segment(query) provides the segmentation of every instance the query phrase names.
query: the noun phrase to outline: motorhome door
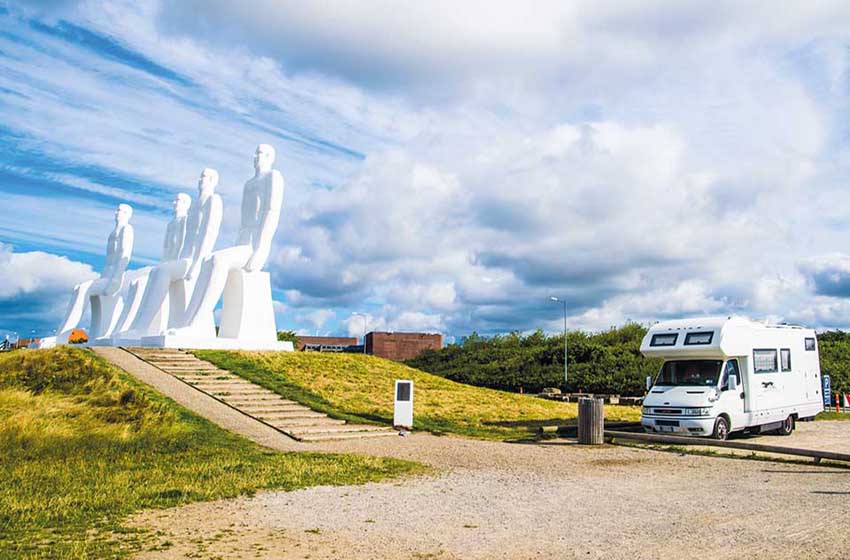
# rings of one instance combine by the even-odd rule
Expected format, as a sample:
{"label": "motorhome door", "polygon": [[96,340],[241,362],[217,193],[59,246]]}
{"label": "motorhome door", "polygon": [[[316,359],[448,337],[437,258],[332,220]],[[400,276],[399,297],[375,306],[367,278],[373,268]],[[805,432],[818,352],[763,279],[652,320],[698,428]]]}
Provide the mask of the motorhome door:
{"label": "motorhome door", "polygon": [[[745,396],[744,381],[741,368],[738,360],[734,358],[727,360],[720,378],[719,392],[718,413],[723,412],[727,413],[731,419],[732,429],[737,429],[745,427],[747,423],[747,419],[744,413],[745,402],[744,398]],[[730,376],[735,376],[737,381],[735,390],[732,390],[729,380]]]}

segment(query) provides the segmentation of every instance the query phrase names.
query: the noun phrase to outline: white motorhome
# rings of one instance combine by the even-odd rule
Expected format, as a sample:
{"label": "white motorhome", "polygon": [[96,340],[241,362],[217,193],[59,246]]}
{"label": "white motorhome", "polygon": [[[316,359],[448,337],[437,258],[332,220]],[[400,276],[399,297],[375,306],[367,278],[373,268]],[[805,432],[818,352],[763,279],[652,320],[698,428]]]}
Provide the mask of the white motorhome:
{"label": "white motorhome", "polygon": [[652,326],[642,341],[641,352],[647,357],[665,359],[653,384],[647,379],[648,391],[642,411],[641,423],[646,431],[726,439],[730,432],[746,430],[787,435],[793,432],[796,421],[813,417],[823,410],[820,367],[816,335],[813,330],[797,326],[763,324],[739,317],[668,320]]}

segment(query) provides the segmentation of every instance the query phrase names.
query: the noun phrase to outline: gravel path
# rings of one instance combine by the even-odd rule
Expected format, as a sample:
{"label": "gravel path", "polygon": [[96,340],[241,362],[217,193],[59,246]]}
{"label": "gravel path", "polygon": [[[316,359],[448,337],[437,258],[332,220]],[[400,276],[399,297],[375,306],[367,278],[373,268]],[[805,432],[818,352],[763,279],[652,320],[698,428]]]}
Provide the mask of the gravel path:
{"label": "gravel path", "polygon": [[[793,558],[846,559],[850,520],[850,470],[799,465],[694,456],[619,447],[584,448],[571,444],[507,444],[419,434],[405,438],[329,443],[311,449],[393,456],[425,462],[439,469],[437,475],[355,487],[319,487],[293,492],[264,492],[255,497],[190,505],[169,510],[144,512],[133,519],[136,524],[160,531],[159,542],[169,541],[166,550],[145,552],[140,558],[400,558],[404,559],[647,558]],[[775,443],[797,445],[806,440],[837,450],[849,450],[850,422],[801,423],[799,434],[788,438],[769,438]]]}

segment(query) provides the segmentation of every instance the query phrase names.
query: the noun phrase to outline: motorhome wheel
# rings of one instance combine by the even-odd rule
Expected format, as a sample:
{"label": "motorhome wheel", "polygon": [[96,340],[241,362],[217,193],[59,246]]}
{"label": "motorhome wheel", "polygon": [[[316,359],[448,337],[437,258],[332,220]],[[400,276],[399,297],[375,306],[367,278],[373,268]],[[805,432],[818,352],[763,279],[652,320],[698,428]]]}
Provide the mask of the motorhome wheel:
{"label": "motorhome wheel", "polygon": [[788,436],[792,434],[795,428],[795,421],[794,417],[789,415],[785,420],[782,425],[782,427],[777,430],[778,434],[785,436]]}
{"label": "motorhome wheel", "polygon": [[729,424],[727,419],[723,416],[719,416],[716,421],[712,438],[723,441],[727,439],[729,434]]}

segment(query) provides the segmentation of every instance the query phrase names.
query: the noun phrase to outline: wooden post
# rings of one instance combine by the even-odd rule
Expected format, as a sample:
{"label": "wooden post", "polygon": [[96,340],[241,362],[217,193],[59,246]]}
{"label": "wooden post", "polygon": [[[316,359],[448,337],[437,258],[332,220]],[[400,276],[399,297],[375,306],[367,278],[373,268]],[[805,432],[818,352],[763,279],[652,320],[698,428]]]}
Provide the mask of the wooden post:
{"label": "wooden post", "polygon": [[599,398],[581,398],[578,404],[578,443],[588,445],[599,445],[603,443],[604,427],[604,422],[603,399]]}

